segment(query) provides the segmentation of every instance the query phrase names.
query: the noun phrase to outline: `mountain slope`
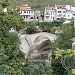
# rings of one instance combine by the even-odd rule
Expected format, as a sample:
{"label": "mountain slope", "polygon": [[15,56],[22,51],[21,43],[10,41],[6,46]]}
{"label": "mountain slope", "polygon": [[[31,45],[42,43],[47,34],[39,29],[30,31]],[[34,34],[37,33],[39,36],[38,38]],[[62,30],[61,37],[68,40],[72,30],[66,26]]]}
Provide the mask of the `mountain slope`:
{"label": "mountain slope", "polygon": [[[10,6],[13,7],[14,7],[20,4],[26,3],[34,7],[37,6],[41,6],[39,7],[43,6],[41,7],[49,5],[51,6],[54,6],[54,4],[65,4],[74,5],[75,7],[75,0],[7,0],[10,2]],[[0,2],[3,1],[5,0],[0,0]]]}

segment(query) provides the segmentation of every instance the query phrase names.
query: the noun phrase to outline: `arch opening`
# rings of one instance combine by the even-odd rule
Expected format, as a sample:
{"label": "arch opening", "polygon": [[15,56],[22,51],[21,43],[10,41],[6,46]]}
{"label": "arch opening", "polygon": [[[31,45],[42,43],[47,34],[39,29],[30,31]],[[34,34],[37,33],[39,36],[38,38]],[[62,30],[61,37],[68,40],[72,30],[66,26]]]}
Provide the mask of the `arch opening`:
{"label": "arch opening", "polygon": [[52,51],[51,50],[52,46],[51,42],[49,38],[44,36],[40,36],[36,37],[36,39],[34,41],[34,43],[35,49],[33,50],[32,51],[30,55],[30,56],[32,59],[33,60],[39,60],[43,61],[51,59],[49,58],[50,56]]}

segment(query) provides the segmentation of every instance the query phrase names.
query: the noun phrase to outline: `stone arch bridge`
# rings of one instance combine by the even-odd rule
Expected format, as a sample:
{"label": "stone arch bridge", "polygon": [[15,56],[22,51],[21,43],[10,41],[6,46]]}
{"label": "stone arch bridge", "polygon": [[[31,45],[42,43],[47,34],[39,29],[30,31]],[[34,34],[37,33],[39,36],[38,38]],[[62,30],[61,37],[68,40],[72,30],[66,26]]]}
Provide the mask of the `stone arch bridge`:
{"label": "stone arch bridge", "polygon": [[50,33],[42,32],[44,33],[39,33],[28,35],[29,34],[20,35],[20,40],[21,44],[20,45],[20,49],[23,54],[25,54],[25,58],[27,58],[27,56],[30,56],[31,59],[36,60],[36,59],[39,60],[49,60],[52,58],[49,59],[49,57],[50,57],[52,52],[51,51],[51,42],[55,42],[53,41],[56,40],[57,36],[56,38],[56,35]]}

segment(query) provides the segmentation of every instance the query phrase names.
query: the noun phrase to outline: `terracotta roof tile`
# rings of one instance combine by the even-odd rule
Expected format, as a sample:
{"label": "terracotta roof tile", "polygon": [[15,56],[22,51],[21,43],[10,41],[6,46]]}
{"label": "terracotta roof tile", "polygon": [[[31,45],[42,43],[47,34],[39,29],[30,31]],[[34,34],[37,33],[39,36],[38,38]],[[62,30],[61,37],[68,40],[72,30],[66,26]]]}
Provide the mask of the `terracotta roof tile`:
{"label": "terracotta roof tile", "polygon": [[33,10],[30,8],[21,7],[18,9],[23,10]]}
{"label": "terracotta roof tile", "polygon": [[23,10],[32,10],[32,8],[26,4],[18,6],[17,7],[18,9]]}

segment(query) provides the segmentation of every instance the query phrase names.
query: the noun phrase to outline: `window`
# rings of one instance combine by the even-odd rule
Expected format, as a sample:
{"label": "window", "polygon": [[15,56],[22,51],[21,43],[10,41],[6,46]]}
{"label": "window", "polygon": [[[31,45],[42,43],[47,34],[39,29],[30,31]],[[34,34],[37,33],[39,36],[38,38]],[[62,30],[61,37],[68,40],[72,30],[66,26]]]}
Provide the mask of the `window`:
{"label": "window", "polygon": [[62,16],[65,17],[65,15]]}
{"label": "window", "polygon": [[52,20],[52,15],[51,18]]}
{"label": "window", "polygon": [[31,11],[31,14],[33,14],[33,11]]}
{"label": "window", "polygon": [[57,18],[57,20],[60,20],[60,18]]}
{"label": "window", "polygon": [[26,17],[25,15],[24,18]]}
{"label": "window", "polygon": [[63,7],[60,7],[61,10]]}
{"label": "window", "polygon": [[46,19],[49,19],[49,16],[46,16]]}
{"label": "window", "polygon": [[33,19],[33,17],[30,18]]}
{"label": "window", "polygon": [[52,15],[52,12],[51,13]]}
{"label": "window", "polygon": [[46,15],[49,15],[49,12],[46,12]]}
{"label": "window", "polygon": [[74,15],[75,17],[75,14],[73,14]]}
{"label": "window", "polygon": [[28,14],[28,11],[27,12]]}
{"label": "window", "polygon": [[65,11],[62,12],[65,13]]}
{"label": "window", "polygon": [[70,17],[70,15],[67,16]]}
{"label": "window", "polygon": [[59,7],[56,8],[59,9]]}
{"label": "window", "polygon": [[30,15],[30,10],[29,13]]}
{"label": "window", "polygon": [[62,17],[62,14],[57,15],[60,17]]}
{"label": "window", "polygon": [[52,9],[53,11],[53,8]]}
{"label": "window", "polygon": [[26,13],[26,11],[23,12]]}
{"label": "window", "polygon": [[61,13],[61,11],[58,11],[58,13]]}
{"label": "window", "polygon": [[54,18],[53,16],[53,20],[54,22]]}

